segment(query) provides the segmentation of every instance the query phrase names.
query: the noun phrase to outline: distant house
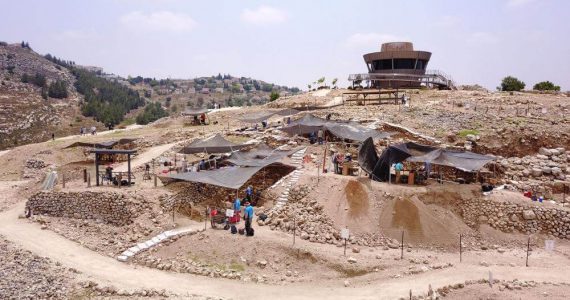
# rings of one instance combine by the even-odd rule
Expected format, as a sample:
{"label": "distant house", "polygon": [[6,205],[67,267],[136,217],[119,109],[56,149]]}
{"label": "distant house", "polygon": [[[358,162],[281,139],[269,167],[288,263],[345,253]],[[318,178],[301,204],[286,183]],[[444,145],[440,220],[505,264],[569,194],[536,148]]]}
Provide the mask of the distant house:
{"label": "distant house", "polygon": [[210,94],[210,92],[209,88],[205,87],[203,87],[200,92],[200,93],[205,94]]}
{"label": "distant house", "polygon": [[224,89],[222,88],[216,88],[215,91],[217,93],[222,93],[223,94],[224,93]]}

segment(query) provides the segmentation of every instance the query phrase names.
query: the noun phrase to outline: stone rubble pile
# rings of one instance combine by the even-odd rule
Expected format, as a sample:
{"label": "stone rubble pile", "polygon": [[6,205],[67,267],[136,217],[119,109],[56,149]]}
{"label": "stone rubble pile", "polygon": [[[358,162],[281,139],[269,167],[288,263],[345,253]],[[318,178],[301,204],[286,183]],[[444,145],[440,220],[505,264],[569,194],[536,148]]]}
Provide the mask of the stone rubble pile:
{"label": "stone rubble pile", "polygon": [[550,192],[549,188],[544,187],[544,185],[552,184],[556,180],[564,181],[570,179],[570,151],[567,151],[563,148],[550,149],[544,148],[540,148],[538,154],[530,156],[525,156],[521,158],[515,157],[500,160],[499,163],[505,170],[505,175],[509,180],[508,182],[520,190],[533,190],[545,193]]}
{"label": "stone rubble pile", "polygon": [[535,233],[541,233],[550,234],[559,238],[570,238],[570,210],[565,208],[556,208],[543,206],[535,203],[521,204],[509,202],[503,202],[491,201],[479,198],[480,199],[463,199],[463,203],[460,206],[463,218],[468,226],[474,227],[480,224],[488,224],[492,227],[505,232],[512,232],[516,231],[528,234]]}
{"label": "stone rubble pile", "polygon": [[[267,216],[264,222],[258,218],[256,223],[260,226],[269,226],[271,230],[278,230],[292,234],[296,225],[295,234],[303,240],[325,244],[334,244],[338,246],[344,245],[344,241],[340,235],[340,230],[335,227],[334,222],[324,211],[323,206],[313,199],[307,197],[311,190],[310,186],[302,185],[291,190],[289,194],[289,198],[285,205],[281,207],[276,207],[263,211]],[[363,246],[382,246],[390,243],[390,240],[377,233],[355,235],[351,234],[347,243]],[[295,220],[292,219],[295,215]]]}
{"label": "stone rubble pile", "polygon": [[73,278],[77,275],[73,274],[73,270],[60,267],[58,263],[54,264],[50,259],[36,255],[31,252],[17,248],[2,237],[0,237],[0,299],[64,299],[69,297],[73,289]]}
{"label": "stone rubble pile", "polygon": [[47,166],[44,161],[31,158],[33,159],[29,159],[25,162],[25,166],[26,168],[35,169],[41,169],[47,167]]}
{"label": "stone rubble pile", "polygon": [[140,203],[134,202],[127,199],[126,195],[113,192],[39,192],[30,197],[26,204],[26,210],[33,215],[44,215],[80,219],[90,219],[118,226],[127,225],[131,223],[142,207],[138,207]]}

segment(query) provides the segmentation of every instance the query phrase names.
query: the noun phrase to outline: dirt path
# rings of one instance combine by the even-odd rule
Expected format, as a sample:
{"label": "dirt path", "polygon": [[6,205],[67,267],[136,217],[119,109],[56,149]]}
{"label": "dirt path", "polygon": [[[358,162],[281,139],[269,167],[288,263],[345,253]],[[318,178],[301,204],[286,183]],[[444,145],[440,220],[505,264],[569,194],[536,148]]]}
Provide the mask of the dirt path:
{"label": "dirt path", "polygon": [[[157,146],[150,148],[146,151],[136,156],[131,162],[131,169],[141,166],[162,154],[166,151],[173,147],[177,143],[166,144]],[[114,168],[115,171],[126,172],[128,168],[127,162],[123,162]]]}
{"label": "dirt path", "polygon": [[[133,124],[128,126],[124,129],[115,129],[99,132],[98,131],[97,136],[111,134],[117,132],[122,132],[137,129],[143,128],[146,126],[144,125]],[[66,140],[68,140],[78,138],[91,136],[92,135],[87,135],[83,136],[79,135],[70,135],[62,137],[54,139],[57,141]]]}
{"label": "dirt path", "polygon": [[[105,285],[112,285],[121,289],[138,289],[142,288],[165,289],[183,296],[189,294],[238,299],[262,299],[270,295],[276,299],[315,299],[319,298],[392,299],[406,295],[411,288],[415,294],[426,292],[429,283],[435,288],[450,284],[487,277],[489,268],[472,265],[463,265],[410,277],[389,280],[355,288],[345,288],[340,284],[328,284],[303,283],[284,286],[275,286],[204,277],[185,274],[172,273],[121,263],[109,257],[103,256],[66,239],[51,231],[41,230],[37,224],[31,223],[24,219],[18,219],[18,215],[23,211],[24,203],[20,203],[11,209],[0,214],[0,233],[13,242],[30,251],[60,262],[65,266],[74,268],[82,273],[80,279],[89,279]],[[493,266],[492,269],[495,279],[547,281],[560,282],[564,278],[570,278],[570,266],[561,266],[554,272],[544,268],[534,267],[526,268],[522,267],[518,268]]]}
{"label": "dirt path", "polygon": [[4,155],[11,151],[12,150],[2,150],[4,151],[0,151],[0,156]]}

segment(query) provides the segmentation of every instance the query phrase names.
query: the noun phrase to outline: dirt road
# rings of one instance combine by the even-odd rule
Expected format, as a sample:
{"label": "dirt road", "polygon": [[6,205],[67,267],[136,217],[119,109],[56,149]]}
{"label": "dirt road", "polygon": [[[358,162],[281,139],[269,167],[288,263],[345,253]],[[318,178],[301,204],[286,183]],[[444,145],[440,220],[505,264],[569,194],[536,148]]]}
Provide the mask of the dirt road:
{"label": "dirt road", "polygon": [[[18,219],[24,208],[24,203],[20,203],[9,210],[0,214],[0,234],[18,245],[39,255],[45,256],[81,272],[80,279],[89,279],[104,285],[112,285],[120,289],[130,290],[143,288],[164,289],[183,296],[189,294],[238,299],[262,299],[270,295],[276,299],[315,299],[319,298],[332,299],[393,299],[406,295],[411,288],[414,294],[425,293],[429,284],[435,288],[468,280],[487,278],[489,268],[472,265],[463,265],[410,277],[389,280],[355,288],[344,288],[341,283],[329,283],[322,285],[303,283],[282,286],[248,283],[223,279],[216,279],[186,274],[171,273],[122,263],[112,258],[101,255],[64,238],[51,231],[41,230],[39,226],[24,219]],[[495,279],[547,281],[559,282],[563,278],[570,278],[570,266],[560,266],[555,273],[538,267],[525,268],[499,267],[491,267]]]}
{"label": "dirt road", "polygon": [[[131,169],[141,166],[155,158],[158,157],[166,151],[173,147],[177,143],[166,144],[157,146],[150,148],[146,151],[136,156],[131,162]],[[126,172],[128,168],[127,162],[123,162],[114,168],[115,171]]]}

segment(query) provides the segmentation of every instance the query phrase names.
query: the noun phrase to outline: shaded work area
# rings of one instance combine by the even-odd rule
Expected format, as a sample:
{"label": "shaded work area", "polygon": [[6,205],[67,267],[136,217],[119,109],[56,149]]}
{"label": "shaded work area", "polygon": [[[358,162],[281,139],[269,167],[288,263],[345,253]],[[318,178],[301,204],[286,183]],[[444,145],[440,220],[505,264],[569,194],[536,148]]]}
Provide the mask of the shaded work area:
{"label": "shaded work area", "polygon": [[190,125],[206,125],[210,123],[210,121],[207,114],[208,114],[208,109],[204,108],[188,108],[181,113],[184,117],[185,116],[191,117]]}
{"label": "shaded work area", "polygon": [[[493,156],[485,155],[469,152],[458,151],[417,144],[412,142],[390,145],[378,156],[372,139],[367,139],[361,146],[359,150],[358,161],[361,168],[370,175],[372,179],[380,181],[389,181],[393,170],[399,177],[401,170],[394,170],[393,165],[404,161],[423,164],[421,170],[426,178],[430,175],[431,165],[450,167],[465,172],[476,172],[495,159]],[[412,171],[408,171],[408,176],[413,176]]]}
{"label": "shaded work area", "polygon": [[116,146],[124,146],[124,148],[133,148],[133,147],[132,143],[138,139],[134,138],[124,138],[117,140],[113,140],[98,142],[77,142],[73,143],[63,149],[78,147],[88,147],[100,149],[112,149]]}
{"label": "shaded work area", "polygon": [[[137,153],[137,150],[130,150],[108,149],[93,149],[89,152],[95,154],[95,168],[97,176],[96,177],[96,185],[98,186],[106,180],[115,184],[120,185],[127,185],[129,186],[133,184],[132,179],[134,179],[131,169],[131,156]],[[99,165],[114,162],[117,155],[125,155],[127,158],[127,172],[113,172],[111,167],[107,167],[105,171],[99,171]]]}
{"label": "shaded work area", "polygon": [[266,146],[262,146],[258,149],[245,152],[234,152],[224,161],[232,165],[209,170],[201,170],[197,172],[190,172],[174,174],[160,177],[162,182],[167,183],[178,181],[194,182],[208,184],[231,189],[238,189],[246,183],[253,176],[264,168],[273,165],[281,165],[293,168],[281,162],[285,157],[290,155],[297,150],[285,151],[279,151],[273,150]]}
{"label": "shaded work area", "polygon": [[183,147],[179,152],[184,154],[207,153],[223,153],[236,151],[241,149],[252,145],[248,144],[237,144],[227,140],[220,133],[215,135],[201,140],[196,140],[191,143],[187,146]]}
{"label": "shaded work area", "polygon": [[317,117],[311,114],[308,114],[300,119],[292,122],[287,126],[282,128],[281,130],[292,136],[295,135],[305,135],[316,134],[321,131],[326,134],[331,135],[337,138],[360,142],[364,141],[368,138],[377,139],[381,139],[389,137],[391,133],[381,132],[377,130],[364,127],[356,122],[344,121],[331,121]]}

